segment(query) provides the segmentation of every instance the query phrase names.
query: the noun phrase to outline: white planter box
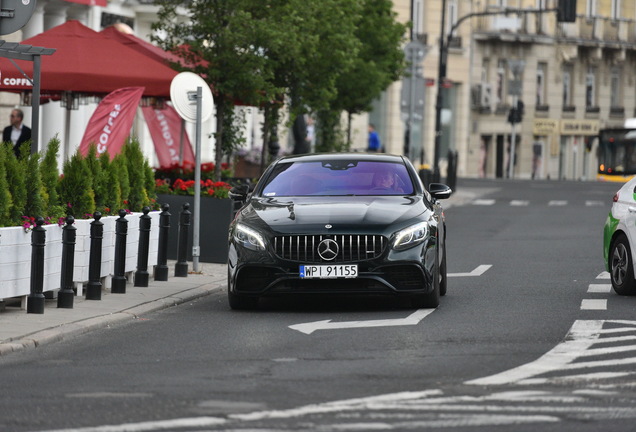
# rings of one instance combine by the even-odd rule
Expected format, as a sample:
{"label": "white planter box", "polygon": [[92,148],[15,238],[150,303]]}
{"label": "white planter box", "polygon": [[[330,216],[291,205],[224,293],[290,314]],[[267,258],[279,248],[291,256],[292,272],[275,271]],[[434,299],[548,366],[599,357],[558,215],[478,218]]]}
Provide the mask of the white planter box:
{"label": "white planter box", "polygon": [[[0,228],[0,300],[7,298],[26,296],[30,294],[31,256],[32,252],[31,241],[32,232],[26,232],[22,227]],[[56,224],[44,226],[46,233],[44,259],[44,275],[43,292],[52,291],[60,288],[62,252],[62,238],[63,228]],[[90,224],[93,220],[75,220],[76,234],[73,281],[79,295],[81,295],[83,287],[89,280],[90,239]],[[107,216],[100,219],[104,224],[102,247],[102,259],[100,275],[106,288],[110,288],[110,280],[114,273],[115,231],[117,216]],[[133,213],[126,216],[128,227],[126,242],[126,254],[125,273],[136,271],[137,264],[139,235],[139,219],[144,213]],[[150,272],[153,266],[157,264],[159,227],[159,212],[150,212],[151,222],[148,267]]]}

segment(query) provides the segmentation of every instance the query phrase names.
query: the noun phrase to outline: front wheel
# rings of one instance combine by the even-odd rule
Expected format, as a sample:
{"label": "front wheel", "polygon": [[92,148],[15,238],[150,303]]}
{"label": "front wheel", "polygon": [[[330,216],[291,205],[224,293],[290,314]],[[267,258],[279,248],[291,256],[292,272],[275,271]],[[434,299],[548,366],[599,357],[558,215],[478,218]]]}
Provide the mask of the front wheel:
{"label": "front wheel", "polygon": [[609,267],[612,286],[615,292],[620,295],[636,295],[636,281],[634,277],[633,263],[628,239],[624,234],[620,234],[612,244],[609,256]]}
{"label": "front wheel", "polygon": [[445,296],[447,292],[447,276],[446,253],[446,248],[444,244],[444,250],[442,260],[442,262],[440,266],[440,296]]}

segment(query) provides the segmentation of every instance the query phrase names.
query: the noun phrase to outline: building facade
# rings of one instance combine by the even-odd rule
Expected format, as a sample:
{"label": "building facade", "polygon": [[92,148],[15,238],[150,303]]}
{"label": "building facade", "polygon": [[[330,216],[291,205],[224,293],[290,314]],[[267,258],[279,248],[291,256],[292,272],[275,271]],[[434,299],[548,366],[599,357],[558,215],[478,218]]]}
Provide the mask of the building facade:
{"label": "building facade", "polygon": [[[435,137],[440,130],[438,166],[444,178],[449,155],[457,154],[457,174],[461,177],[560,179],[595,179],[597,167],[597,133],[602,128],[622,126],[628,118],[636,117],[636,82],[633,71],[636,64],[636,2],[621,0],[577,0],[576,5],[576,22],[556,22],[557,0],[394,0],[394,9],[400,22],[412,22],[412,33],[406,35],[411,48],[414,42],[418,53],[411,70],[418,78],[408,83],[406,78],[391,85],[376,103],[373,112],[353,120],[353,149],[366,149],[367,124],[374,122],[387,152],[408,155],[416,165],[435,166]],[[10,41],[21,41],[73,18],[97,31],[116,23],[124,24],[139,37],[148,40],[158,8],[152,0],[40,0],[30,21],[20,32],[4,37]],[[63,159],[75,152],[95,104],[69,111],[57,101],[42,106],[39,143],[45,143],[57,134],[64,145]],[[0,117],[8,121],[10,109],[21,104],[19,95],[0,92]],[[139,136],[152,162],[153,150],[149,135],[141,119],[136,121],[134,133]],[[510,124],[510,111],[520,100],[523,105],[523,113],[518,123]],[[248,114],[247,135],[257,140],[257,120]],[[440,53],[447,52],[445,81],[439,82]],[[213,160],[213,142],[205,142],[203,160]],[[30,120],[30,106],[23,106],[28,124]],[[214,127],[212,121],[202,136],[209,136]],[[438,110],[440,122],[436,128]]]}
{"label": "building facade", "polygon": [[[596,178],[597,162],[596,152],[598,130],[609,127],[622,127],[626,119],[636,116],[636,83],[633,72],[636,60],[636,2],[616,0],[577,0],[576,5],[576,22],[557,22],[557,0],[485,0],[478,2],[466,0],[396,0],[395,9],[404,22],[414,13],[415,38],[426,44],[427,54],[422,63],[425,86],[437,81],[440,57],[439,38],[446,34],[448,52],[447,81],[440,87],[443,94],[440,163],[443,175],[448,151],[458,151],[458,176],[497,178],[573,179],[590,180]],[[437,85],[427,87],[420,146],[424,149],[422,163],[434,164],[435,121]],[[389,138],[394,142],[392,151],[398,150],[404,129],[389,127],[400,119],[399,106],[393,102],[393,109],[383,108],[395,122],[387,121]],[[522,117],[514,125],[509,121],[511,109],[520,101],[523,105]],[[396,83],[385,95],[387,104],[398,91],[402,83]],[[441,28],[442,3],[446,5],[444,33]]]}

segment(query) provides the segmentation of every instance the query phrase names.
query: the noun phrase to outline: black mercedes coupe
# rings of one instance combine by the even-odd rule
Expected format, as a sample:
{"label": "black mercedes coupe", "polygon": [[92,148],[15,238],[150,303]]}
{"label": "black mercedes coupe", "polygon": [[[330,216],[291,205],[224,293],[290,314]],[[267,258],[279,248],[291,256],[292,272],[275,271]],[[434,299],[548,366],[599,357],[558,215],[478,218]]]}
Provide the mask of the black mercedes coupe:
{"label": "black mercedes coupe", "polygon": [[260,297],[289,294],[350,294],[408,296],[415,308],[435,308],[446,291],[447,283],[446,271],[445,220],[439,200],[450,197],[452,190],[446,185],[432,182],[426,190],[410,161],[398,155],[355,153],[328,153],[284,157],[269,165],[252,192],[245,187],[235,187],[229,195],[243,204],[229,228],[228,287],[229,306],[233,309],[256,309]]}

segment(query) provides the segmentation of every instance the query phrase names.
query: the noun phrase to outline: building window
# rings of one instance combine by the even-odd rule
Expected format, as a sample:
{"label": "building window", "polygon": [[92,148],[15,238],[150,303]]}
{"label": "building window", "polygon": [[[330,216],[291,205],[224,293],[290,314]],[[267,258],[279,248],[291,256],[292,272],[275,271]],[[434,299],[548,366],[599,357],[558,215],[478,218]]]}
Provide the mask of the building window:
{"label": "building window", "polygon": [[562,76],[562,102],[564,107],[572,106],[572,78],[573,74],[571,65],[567,65],[563,67]]}
{"label": "building window", "polygon": [[536,87],[536,106],[546,105],[546,84],[547,63],[543,62],[539,62],[537,66]]}
{"label": "building window", "polygon": [[621,107],[623,104],[621,96],[622,95],[621,70],[617,67],[612,67],[610,75],[610,107]]}
{"label": "building window", "polygon": [[586,108],[594,107],[597,105],[596,96],[596,71],[594,67],[589,67],[586,74],[585,85],[585,96]]}
{"label": "building window", "polygon": [[595,16],[597,12],[597,0],[587,0],[586,3],[586,16],[590,18]]}
{"label": "building window", "polygon": [[499,106],[504,104],[505,91],[506,83],[506,60],[500,59],[498,62],[496,76],[495,103]]}

